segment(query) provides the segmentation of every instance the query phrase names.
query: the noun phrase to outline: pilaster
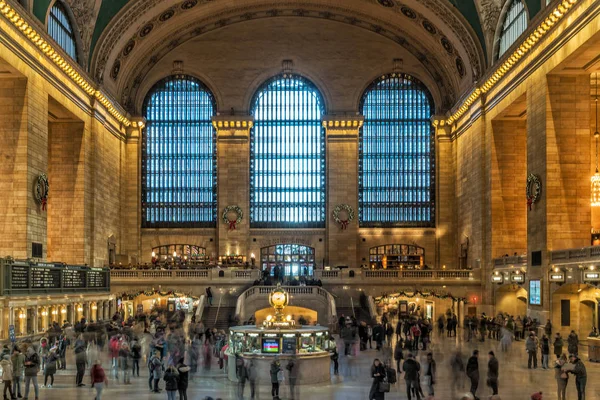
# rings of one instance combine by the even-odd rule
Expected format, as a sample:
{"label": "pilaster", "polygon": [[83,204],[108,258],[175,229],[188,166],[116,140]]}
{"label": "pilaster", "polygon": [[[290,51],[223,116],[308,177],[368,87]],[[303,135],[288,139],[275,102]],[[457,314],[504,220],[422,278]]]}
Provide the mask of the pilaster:
{"label": "pilaster", "polygon": [[[358,255],[357,245],[359,227],[358,222],[358,143],[359,131],[363,124],[364,116],[323,116],[322,124],[326,131],[327,155],[327,207],[326,211],[327,243],[326,264],[333,266],[351,266],[360,265],[360,260],[356,259]],[[335,208],[340,205],[348,205],[354,211],[354,219],[346,224],[339,224],[335,222],[333,214]],[[347,211],[341,211],[339,217],[342,221],[351,219]]]}
{"label": "pilaster", "polygon": [[[253,126],[254,119],[250,116],[224,116],[220,115],[213,117],[213,125],[217,132],[217,163],[218,179],[217,188],[218,192],[217,227],[218,253],[216,257],[234,254],[241,255],[247,255],[250,222],[249,195],[249,141],[250,131]],[[244,214],[241,221],[235,225],[235,229],[228,224],[223,222],[223,210],[229,206],[239,206]],[[235,215],[230,215],[229,219],[234,219]]]}

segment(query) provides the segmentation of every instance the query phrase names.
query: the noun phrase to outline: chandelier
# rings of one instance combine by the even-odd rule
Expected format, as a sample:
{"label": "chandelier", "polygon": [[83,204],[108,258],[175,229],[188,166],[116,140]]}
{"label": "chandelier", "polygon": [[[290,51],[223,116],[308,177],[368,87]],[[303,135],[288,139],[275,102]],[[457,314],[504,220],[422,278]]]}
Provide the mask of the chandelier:
{"label": "chandelier", "polygon": [[598,167],[598,159],[599,141],[600,133],[598,130],[598,73],[596,73],[595,76],[595,130],[594,134],[596,150],[595,165],[595,172],[591,179],[591,207],[600,207],[600,175]]}

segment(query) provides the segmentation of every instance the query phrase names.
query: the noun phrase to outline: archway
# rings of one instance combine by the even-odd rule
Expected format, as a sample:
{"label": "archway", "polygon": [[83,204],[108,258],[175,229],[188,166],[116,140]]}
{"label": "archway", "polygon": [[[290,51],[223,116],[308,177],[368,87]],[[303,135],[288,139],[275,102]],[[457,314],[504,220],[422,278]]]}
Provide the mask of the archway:
{"label": "archway", "polygon": [[519,316],[524,317],[527,313],[527,291],[523,288],[517,285],[511,284],[503,285],[496,289],[496,300],[495,304],[496,308],[496,313],[502,313],[511,315],[515,317]]}

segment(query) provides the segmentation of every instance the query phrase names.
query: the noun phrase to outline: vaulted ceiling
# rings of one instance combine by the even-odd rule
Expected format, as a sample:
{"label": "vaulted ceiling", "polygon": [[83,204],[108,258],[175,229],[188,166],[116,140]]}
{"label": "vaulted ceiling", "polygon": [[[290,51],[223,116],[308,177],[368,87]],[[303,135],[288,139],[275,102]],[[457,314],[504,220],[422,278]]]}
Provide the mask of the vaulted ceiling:
{"label": "vaulted ceiling", "polygon": [[[442,108],[448,107],[481,76],[488,64],[488,50],[504,0],[295,0],[285,1],[263,0],[64,0],[72,8],[74,20],[81,35],[82,58],[89,72],[114,96],[131,111],[141,86],[154,66],[167,56],[191,40],[245,22],[285,17],[341,23],[379,35],[407,51],[418,60],[427,74],[437,84]],[[35,0],[32,7],[33,14],[45,23],[47,11],[53,0]],[[527,0],[530,18],[540,10],[540,0]]]}

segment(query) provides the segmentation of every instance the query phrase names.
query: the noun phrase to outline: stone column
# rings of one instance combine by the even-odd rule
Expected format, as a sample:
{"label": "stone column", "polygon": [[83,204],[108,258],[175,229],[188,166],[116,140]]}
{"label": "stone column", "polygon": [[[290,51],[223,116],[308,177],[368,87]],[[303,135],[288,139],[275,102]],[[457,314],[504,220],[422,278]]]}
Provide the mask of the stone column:
{"label": "stone column", "polygon": [[33,308],[33,316],[32,320],[33,326],[32,332],[33,330],[33,334],[37,334],[38,330],[38,321],[39,311],[40,307],[37,305]]}
{"label": "stone column", "polygon": [[458,319],[458,326],[460,327],[464,327],[465,309],[465,305],[464,300],[460,300],[458,309],[459,311],[459,313],[457,317]]}
{"label": "stone column", "polygon": [[14,315],[14,307],[9,307],[9,312],[8,323],[9,325],[13,325],[15,324],[14,321],[15,320]]}
{"label": "stone column", "polygon": [[458,303],[458,301],[454,300],[452,302],[452,308],[453,314],[457,316],[457,320],[459,318]]}
{"label": "stone column", "polygon": [[121,188],[126,188],[121,193],[121,228],[119,237],[117,237],[117,254],[127,254],[139,262],[151,261],[150,254],[141,254],[141,237],[140,233],[141,219],[140,194],[141,170],[141,164],[140,159],[141,151],[140,147],[142,132],[146,122],[144,118],[132,118],[132,124],[127,131],[127,140],[122,145],[123,161],[121,165]]}
{"label": "stone column", "polygon": [[451,126],[446,124],[446,118],[443,116],[433,116],[432,123],[435,129],[436,145],[436,197],[438,205],[436,211],[436,247],[435,268],[441,268],[444,264],[449,268],[459,268],[458,261],[458,252],[456,234],[455,214],[456,194],[456,162],[455,146],[451,136]]}
{"label": "stone column", "polygon": [[[215,258],[229,254],[245,255],[250,262],[250,253],[260,254],[259,249],[248,249],[250,226],[249,171],[249,140],[250,130],[253,125],[253,118],[249,116],[214,116],[213,125],[217,131],[217,160],[218,178],[217,237],[218,243]],[[244,214],[241,222],[236,225],[235,230],[229,229],[229,225],[222,221],[222,213],[226,206],[239,206]],[[234,219],[235,215],[231,215],[229,219]]]}
{"label": "stone column", "polygon": [[69,316],[70,320],[69,322],[74,325],[77,320],[76,315],[77,317],[77,313],[76,308],[78,307],[77,303],[71,303],[70,311]]}
{"label": "stone column", "polygon": [[[326,264],[332,266],[344,265],[353,268],[359,267],[362,260],[361,256],[357,251],[357,244],[359,228],[358,215],[358,135],[364,120],[363,116],[323,116],[322,123],[326,130],[327,148],[327,192],[326,223],[327,232],[326,255]],[[340,220],[348,222],[346,226],[336,223],[333,216],[335,208],[342,205],[349,206],[354,215],[350,216],[347,210],[341,210],[339,216]]]}
{"label": "stone column", "polygon": [[[541,268],[529,267],[527,271],[527,280],[538,279],[542,280],[542,306],[528,305],[528,315],[541,321],[546,321],[550,312],[551,294],[548,279],[549,264],[548,251],[589,246],[590,242],[591,217],[590,200],[590,178],[592,167],[593,138],[590,131],[590,74],[578,75],[537,75],[531,81],[527,97],[527,156],[528,174],[534,174],[540,179],[542,186],[540,198],[527,213],[528,256],[531,263],[532,252],[541,252]],[[552,316],[552,322],[555,327],[560,327],[560,309],[556,308]],[[571,306],[579,307],[578,303]]]}

